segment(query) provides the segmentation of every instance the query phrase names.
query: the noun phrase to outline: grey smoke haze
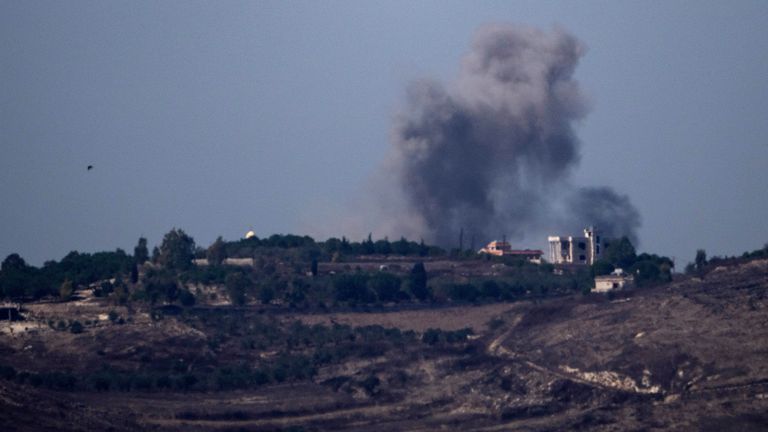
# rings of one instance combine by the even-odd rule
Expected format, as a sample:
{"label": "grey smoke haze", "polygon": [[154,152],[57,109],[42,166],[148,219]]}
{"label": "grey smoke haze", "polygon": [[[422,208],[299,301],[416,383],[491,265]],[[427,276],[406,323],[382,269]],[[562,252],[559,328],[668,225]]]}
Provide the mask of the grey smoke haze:
{"label": "grey smoke haze", "polygon": [[570,232],[577,233],[586,225],[586,221],[592,221],[589,223],[599,227],[605,234],[611,237],[626,235],[636,246],[639,242],[635,231],[640,224],[640,215],[627,196],[618,194],[609,187],[586,187],[579,189],[568,197],[568,208],[579,217],[562,226],[567,226]]}
{"label": "grey smoke haze", "polygon": [[455,246],[461,229],[482,241],[507,235],[514,239],[533,238],[532,234],[579,232],[586,225],[597,225],[608,236],[628,235],[636,243],[639,214],[628,198],[606,187],[584,188],[574,186],[569,179],[579,162],[580,145],[572,125],[587,113],[587,102],[572,75],[585,48],[571,35],[559,29],[547,32],[527,27],[507,25],[490,25],[479,28],[470,51],[464,58],[456,81],[447,86],[433,80],[416,81],[408,89],[405,109],[397,116],[393,131],[394,154],[388,167],[399,179],[406,209],[396,218],[401,223],[392,232],[408,232],[445,246]]}

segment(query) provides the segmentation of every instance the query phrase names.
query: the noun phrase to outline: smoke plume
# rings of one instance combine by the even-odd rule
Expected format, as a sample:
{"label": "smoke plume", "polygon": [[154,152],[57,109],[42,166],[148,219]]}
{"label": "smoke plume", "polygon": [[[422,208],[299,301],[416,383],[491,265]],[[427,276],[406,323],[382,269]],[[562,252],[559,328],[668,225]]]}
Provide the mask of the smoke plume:
{"label": "smoke plume", "polygon": [[574,37],[561,30],[547,32],[532,28],[506,25],[490,25],[479,29],[469,52],[464,58],[456,81],[447,87],[433,80],[423,80],[410,85],[404,110],[397,115],[392,133],[393,153],[386,171],[398,179],[405,208],[398,208],[397,225],[386,231],[414,235],[445,246],[455,247],[461,230],[483,242],[506,234],[512,239],[532,238],[533,233],[579,233],[584,226],[597,225],[607,237],[625,235],[636,241],[635,231],[639,225],[639,214],[627,198],[606,187],[578,188],[570,182],[571,173],[578,166],[580,145],[573,129],[573,123],[585,116],[588,104],[572,74],[585,49]]}

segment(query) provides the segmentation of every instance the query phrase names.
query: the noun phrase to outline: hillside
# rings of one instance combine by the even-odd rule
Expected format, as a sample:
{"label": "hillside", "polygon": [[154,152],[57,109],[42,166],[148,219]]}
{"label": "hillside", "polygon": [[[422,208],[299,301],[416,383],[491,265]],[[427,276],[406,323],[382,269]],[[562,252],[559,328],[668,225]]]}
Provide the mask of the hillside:
{"label": "hillside", "polygon": [[[84,299],[76,302],[28,304],[27,314],[44,321],[15,323],[15,331],[0,338],[3,377],[0,381],[0,417],[7,430],[343,430],[695,430],[766,430],[768,421],[768,298],[768,260],[756,260],[710,271],[703,279],[682,276],[672,283],[609,297],[592,295],[469,306],[448,306],[370,311],[337,310],[305,312],[258,308],[202,307],[182,311],[118,307],[111,319],[102,319],[113,308],[102,299]],[[80,334],[40,323],[75,318],[88,323]]]}

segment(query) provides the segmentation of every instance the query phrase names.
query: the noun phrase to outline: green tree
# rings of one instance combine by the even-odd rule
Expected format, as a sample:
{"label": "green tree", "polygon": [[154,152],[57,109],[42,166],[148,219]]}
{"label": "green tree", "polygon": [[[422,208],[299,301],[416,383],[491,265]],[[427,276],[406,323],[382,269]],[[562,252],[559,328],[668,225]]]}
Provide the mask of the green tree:
{"label": "green tree", "polygon": [[74,292],[74,289],[72,281],[67,279],[60,285],[59,290],[59,295],[62,300],[67,300],[71,298]]}
{"label": "green tree", "polygon": [[482,283],[480,290],[480,296],[487,298],[498,299],[501,295],[501,289],[497,282],[493,280],[487,280]]}
{"label": "green tree", "polygon": [[180,291],[179,297],[180,303],[184,306],[189,307],[194,305],[196,301],[196,299],[194,295],[188,290],[184,289]]}
{"label": "green tree", "polygon": [[273,287],[269,284],[265,284],[260,287],[259,294],[259,301],[263,304],[269,304],[274,299],[275,295],[275,291]]}
{"label": "green tree", "polygon": [[155,270],[148,272],[143,284],[144,288],[149,299],[152,304],[163,298],[170,302],[175,301],[179,293],[178,285],[174,275],[171,271],[165,270]]}
{"label": "green tree", "polygon": [[418,246],[418,255],[421,256],[425,256],[429,255],[430,249],[430,247],[426,246],[426,245],[423,239],[420,239],[420,242]]}
{"label": "green tree", "polygon": [[392,250],[391,247],[391,243],[385,238],[386,239],[376,241],[374,244],[374,250],[376,254],[386,255],[390,254]]}
{"label": "green tree", "polygon": [[701,271],[706,266],[707,262],[707,255],[704,249],[698,249],[696,253],[695,260],[695,266],[697,270]]}
{"label": "green tree", "polygon": [[137,264],[142,264],[149,259],[149,253],[147,245],[147,241],[145,237],[140,237],[137,245],[134,249],[134,259]]}
{"label": "green tree", "polygon": [[616,267],[626,269],[630,268],[636,262],[636,251],[630,240],[625,236],[617,241],[612,241],[605,249],[603,256],[603,260]]}
{"label": "green tree", "polygon": [[409,287],[414,297],[421,301],[423,301],[429,298],[431,293],[427,285],[428,276],[423,262],[417,262],[412,269],[409,276]]}
{"label": "green tree", "polygon": [[210,265],[221,265],[223,261],[227,258],[226,249],[226,245],[221,236],[219,236],[209,247],[206,252],[206,257]]}
{"label": "green tree", "polygon": [[138,283],[139,275],[138,267],[137,263],[134,262],[131,266],[129,279],[132,284],[134,284]]}
{"label": "green tree", "polygon": [[103,281],[100,285],[100,287],[96,289],[94,289],[94,295],[97,297],[105,297],[109,295],[113,292],[114,288],[114,286],[111,282],[107,281]]}
{"label": "green tree", "polygon": [[373,275],[368,281],[368,287],[376,293],[379,301],[386,302],[398,301],[399,297],[401,282],[400,278],[393,274],[384,272],[380,272]]}
{"label": "green tree", "polygon": [[381,382],[379,378],[374,375],[370,375],[365,379],[361,382],[361,386],[366,392],[369,396],[376,394],[379,386]]}
{"label": "green tree", "polygon": [[17,271],[22,271],[26,269],[27,265],[25,261],[21,256],[16,253],[12,253],[5,258],[0,266],[0,271],[4,272]]}
{"label": "green tree", "polygon": [[181,270],[185,270],[190,269],[193,265],[192,261],[194,257],[195,247],[195,243],[192,237],[188,236],[183,230],[174,228],[165,235],[160,248],[158,260],[160,264],[170,269]]}
{"label": "green tree", "polygon": [[614,271],[614,265],[607,261],[603,259],[594,262],[592,266],[592,277],[596,276],[607,275]]}
{"label": "green tree", "polygon": [[34,269],[26,265],[25,261],[17,254],[14,253],[7,256],[0,266],[0,293],[3,297],[14,298],[21,298],[30,291],[31,281],[31,274]]}
{"label": "green tree", "polygon": [[451,284],[448,290],[449,295],[452,300],[459,302],[474,302],[478,297],[480,293],[478,289],[474,285],[470,284]]}
{"label": "green tree", "polygon": [[[130,297],[128,291],[128,287],[121,283],[114,287],[115,289],[109,297],[115,302],[115,304],[123,305],[127,303]],[[168,301],[173,301],[172,299]]]}
{"label": "green tree", "polygon": [[368,276],[363,273],[356,273],[352,274],[342,274],[335,277],[333,284],[336,301],[343,301],[363,303],[367,303],[375,301],[375,296],[368,288]]}
{"label": "green tree", "polygon": [[301,278],[294,278],[290,283],[289,289],[285,290],[284,298],[290,305],[295,306],[305,302],[307,292],[310,286],[304,282]]}
{"label": "green tree", "polygon": [[402,236],[398,241],[396,241],[391,244],[392,252],[398,255],[407,255],[410,250],[410,245],[408,241]]}
{"label": "green tree", "polygon": [[437,344],[440,340],[442,331],[440,329],[430,328],[423,333],[422,338],[422,342],[423,342],[429,345],[433,345]]}
{"label": "green tree", "polygon": [[660,280],[660,269],[658,264],[648,260],[639,261],[631,268],[631,272],[635,274],[635,283],[640,287],[656,283]]}
{"label": "green tree", "polygon": [[318,272],[318,260],[315,258],[313,258],[311,262],[311,272],[312,276],[317,276]]}
{"label": "green tree", "polygon": [[231,273],[226,276],[225,283],[226,289],[232,303],[239,306],[245,304],[246,300],[246,291],[250,284],[249,280],[242,273],[236,272],[235,273]]}
{"label": "green tree", "polygon": [[84,326],[80,322],[76,320],[70,324],[70,332],[74,334],[78,334],[83,332],[84,328]]}
{"label": "green tree", "polygon": [[363,254],[368,255],[375,253],[375,247],[374,243],[372,239],[372,233],[369,233],[367,240],[365,240],[362,244],[362,252]]}

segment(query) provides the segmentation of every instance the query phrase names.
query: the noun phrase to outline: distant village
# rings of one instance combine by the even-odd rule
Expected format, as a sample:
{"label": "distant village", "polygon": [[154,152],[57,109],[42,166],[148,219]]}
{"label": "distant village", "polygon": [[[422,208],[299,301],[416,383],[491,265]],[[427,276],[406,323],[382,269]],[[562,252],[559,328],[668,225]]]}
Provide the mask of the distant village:
{"label": "distant village", "polygon": [[[583,236],[548,236],[549,249],[548,258],[549,262],[557,266],[555,271],[562,273],[565,266],[591,266],[601,258],[604,248],[599,231],[594,227],[588,227],[583,230]],[[512,249],[510,244],[505,241],[493,241],[477,252],[481,254],[488,254],[496,256],[514,256],[523,258],[533,263],[540,264],[544,251],[527,249],[518,250]],[[591,291],[596,292],[606,292],[627,287],[631,287],[634,283],[634,277],[630,274],[625,274],[623,269],[617,268],[610,275],[595,276],[595,285]]]}
{"label": "distant village", "polygon": [[[573,270],[592,265],[602,257],[605,247],[598,229],[594,227],[586,227],[581,236],[548,236],[548,262],[555,265],[555,274],[561,274],[569,269]],[[537,249],[512,249],[511,244],[505,240],[494,240],[476,252],[481,255],[485,254],[500,257],[513,257],[520,258],[535,264],[541,264],[544,252]],[[610,275],[602,275],[596,276],[592,292],[607,292],[624,288],[631,288],[634,284],[634,276],[626,273],[620,268],[615,268]],[[223,264],[234,266],[255,266],[254,258],[225,258]],[[203,258],[194,260],[195,266],[208,266],[208,259]],[[246,240],[255,237],[254,231],[249,231],[243,236]]]}

